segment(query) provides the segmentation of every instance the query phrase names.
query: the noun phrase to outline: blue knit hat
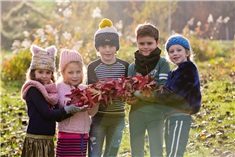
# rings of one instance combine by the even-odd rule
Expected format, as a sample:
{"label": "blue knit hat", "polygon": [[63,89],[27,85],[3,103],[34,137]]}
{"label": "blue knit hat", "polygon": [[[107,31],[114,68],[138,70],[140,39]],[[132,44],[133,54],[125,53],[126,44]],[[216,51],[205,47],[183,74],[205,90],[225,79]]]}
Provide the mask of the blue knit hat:
{"label": "blue knit hat", "polygon": [[170,36],[170,37],[166,42],[165,46],[168,53],[168,51],[170,46],[175,45],[180,45],[184,47],[185,49],[190,50],[190,44],[188,40],[189,39],[187,39],[181,35],[178,34],[174,35]]}

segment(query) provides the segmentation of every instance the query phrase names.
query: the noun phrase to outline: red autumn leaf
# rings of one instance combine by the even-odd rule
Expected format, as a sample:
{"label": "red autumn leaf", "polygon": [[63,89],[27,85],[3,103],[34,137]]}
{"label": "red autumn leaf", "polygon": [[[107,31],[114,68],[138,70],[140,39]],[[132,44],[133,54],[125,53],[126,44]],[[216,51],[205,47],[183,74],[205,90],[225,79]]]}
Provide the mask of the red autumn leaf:
{"label": "red autumn leaf", "polygon": [[92,100],[90,90],[89,92],[88,88],[86,88],[85,91],[87,95],[90,105],[93,106],[95,105],[94,101]]}
{"label": "red autumn leaf", "polygon": [[156,83],[155,82],[153,78],[148,75],[144,77],[143,78],[140,74],[135,76],[131,76],[127,77],[121,76],[120,78],[116,79],[108,78],[103,81],[99,81],[95,83],[90,85],[85,89],[84,90],[76,89],[71,90],[71,93],[66,95],[67,97],[71,99],[67,104],[68,105],[73,103],[79,106],[86,105],[90,107],[94,105],[101,104],[105,105],[110,104],[112,104],[113,100],[119,97],[125,102],[128,98],[132,97],[135,90],[140,90],[143,94],[147,96],[150,95],[150,91],[154,91]]}
{"label": "red autumn leaf", "polygon": [[89,88],[89,90],[92,94],[93,100],[96,96],[98,100],[98,101],[102,99],[102,94],[105,93],[100,90],[97,90],[93,88]]}

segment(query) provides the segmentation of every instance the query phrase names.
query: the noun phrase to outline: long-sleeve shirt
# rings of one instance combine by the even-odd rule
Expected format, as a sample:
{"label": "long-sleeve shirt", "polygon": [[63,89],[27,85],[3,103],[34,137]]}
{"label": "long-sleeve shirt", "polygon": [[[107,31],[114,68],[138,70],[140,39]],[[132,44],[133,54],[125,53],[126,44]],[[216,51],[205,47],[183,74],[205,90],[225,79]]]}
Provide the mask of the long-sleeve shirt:
{"label": "long-sleeve shirt", "polygon": [[[116,79],[121,77],[122,76],[127,76],[127,74],[129,63],[123,60],[116,58],[116,62],[112,64],[106,64],[101,61],[101,59],[98,59],[94,61],[88,65],[88,69],[87,73],[88,79],[88,84],[91,84],[99,81],[103,81],[107,78],[111,78]],[[125,102],[121,101],[121,99],[115,99],[112,104],[106,106],[101,104],[100,103],[98,113],[106,114],[110,114],[110,113],[118,115],[119,115],[120,112],[120,116],[125,116],[124,110],[125,108]]]}

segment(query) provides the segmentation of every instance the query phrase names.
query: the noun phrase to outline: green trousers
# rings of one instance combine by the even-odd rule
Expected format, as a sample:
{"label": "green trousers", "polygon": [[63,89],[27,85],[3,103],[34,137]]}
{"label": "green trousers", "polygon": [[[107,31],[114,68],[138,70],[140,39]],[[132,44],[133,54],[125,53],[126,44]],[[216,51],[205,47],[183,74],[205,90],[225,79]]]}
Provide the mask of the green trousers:
{"label": "green trousers", "polygon": [[[129,121],[130,137],[131,153],[132,157],[142,157],[146,156],[144,148],[145,141],[145,137],[148,137],[150,152],[151,157],[162,157],[163,155],[163,137],[164,119],[164,115],[160,110],[157,112],[143,112],[138,110],[131,109],[129,115]],[[148,136],[145,136],[147,132]]]}

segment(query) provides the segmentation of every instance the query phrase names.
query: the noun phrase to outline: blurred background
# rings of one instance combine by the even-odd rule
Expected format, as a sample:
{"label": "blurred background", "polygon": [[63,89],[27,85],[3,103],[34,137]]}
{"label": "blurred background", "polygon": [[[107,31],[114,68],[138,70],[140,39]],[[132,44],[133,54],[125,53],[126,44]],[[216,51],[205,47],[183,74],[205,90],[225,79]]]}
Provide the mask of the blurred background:
{"label": "blurred background", "polygon": [[233,40],[235,32],[235,1],[159,1],[107,1],[103,0],[99,1],[87,1],[83,0],[71,1],[68,0],[64,1],[60,0],[50,1],[31,1],[23,0],[19,1],[3,0],[1,3],[1,11],[2,29],[1,33],[2,39],[2,48],[6,49],[11,47],[13,42],[17,39],[21,41],[26,38],[31,42],[44,32],[44,34],[49,36],[50,33],[57,34],[55,44],[60,41],[62,37],[69,39],[73,38],[77,41],[81,41],[84,45],[92,39],[95,32],[98,28],[98,25],[101,20],[106,17],[111,19],[124,39],[131,39],[134,35],[134,30],[137,24],[145,22],[151,22],[159,28],[162,38],[165,38],[174,31],[174,32],[183,33],[183,31],[191,30],[201,38],[215,40]]}

